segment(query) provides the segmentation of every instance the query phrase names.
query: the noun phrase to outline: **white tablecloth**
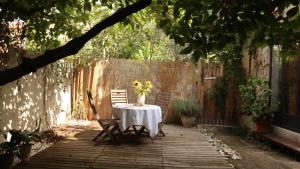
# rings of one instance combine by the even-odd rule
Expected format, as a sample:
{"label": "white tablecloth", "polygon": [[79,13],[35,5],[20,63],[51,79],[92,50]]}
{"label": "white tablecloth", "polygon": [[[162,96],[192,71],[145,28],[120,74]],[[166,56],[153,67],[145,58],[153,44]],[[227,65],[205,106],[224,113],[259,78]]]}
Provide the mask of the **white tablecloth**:
{"label": "white tablecloth", "polygon": [[163,121],[162,120],[162,116],[161,109],[159,106],[155,105],[150,105],[138,106],[134,104],[117,104],[113,105],[113,111],[114,115],[118,117],[120,119],[118,122],[121,131],[123,131],[129,127],[133,125],[141,125],[145,127],[149,130],[150,134],[150,137],[154,138],[158,133],[158,124]]}

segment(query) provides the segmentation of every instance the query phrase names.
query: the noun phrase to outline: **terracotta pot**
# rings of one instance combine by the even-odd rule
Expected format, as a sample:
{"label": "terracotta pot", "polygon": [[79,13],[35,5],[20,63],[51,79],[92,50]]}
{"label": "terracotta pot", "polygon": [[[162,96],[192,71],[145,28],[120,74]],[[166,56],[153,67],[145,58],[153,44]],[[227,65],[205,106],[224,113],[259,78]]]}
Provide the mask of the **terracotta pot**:
{"label": "terracotta pot", "polygon": [[190,116],[181,115],[181,121],[184,127],[191,127],[195,125],[196,121],[196,117]]}
{"label": "terracotta pot", "polygon": [[258,121],[254,124],[256,124],[256,132],[265,133],[270,131],[270,122],[264,121]]}
{"label": "terracotta pot", "polygon": [[2,154],[1,156],[0,154],[0,159],[1,169],[12,169],[13,162],[14,158],[14,155],[12,154]]}

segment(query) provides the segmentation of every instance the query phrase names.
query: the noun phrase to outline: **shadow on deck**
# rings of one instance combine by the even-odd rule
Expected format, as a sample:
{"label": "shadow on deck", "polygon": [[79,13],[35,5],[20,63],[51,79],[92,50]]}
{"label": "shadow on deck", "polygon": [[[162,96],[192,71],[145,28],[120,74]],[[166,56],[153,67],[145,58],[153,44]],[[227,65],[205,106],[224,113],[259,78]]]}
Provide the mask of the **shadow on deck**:
{"label": "shadow on deck", "polygon": [[100,131],[90,130],[84,131],[66,139],[33,156],[27,164],[20,164],[14,167],[14,169],[38,169],[42,168],[47,169],[102,169],[107,168],[136,169],[147,168],[160,169],[158,168],[174,169],[178,168],[187,169],[197,168],[198,169],[227,169],[232,168],[208,141],[208,137],[201,134],[197,128],[184,128],[180,126],[166,125],[165,124],[164,129],[167,137],[157,137],[152,144],[150,137],[126,137],[121,139],[121,145],[113,145],[104,143],[97,146],[95,146],[91,139]]}

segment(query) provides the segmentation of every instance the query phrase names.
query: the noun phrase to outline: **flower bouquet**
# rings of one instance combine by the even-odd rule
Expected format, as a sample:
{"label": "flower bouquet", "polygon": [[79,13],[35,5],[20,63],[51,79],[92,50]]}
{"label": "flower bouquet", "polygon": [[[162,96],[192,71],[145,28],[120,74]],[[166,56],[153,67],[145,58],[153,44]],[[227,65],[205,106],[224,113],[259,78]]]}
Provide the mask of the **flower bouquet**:
{"label": "flower bouquet", "polygon": [[146,81],[145,84],[143,84],[139,81],[138,80],[134,80],[132,83],[135,90],[135,92],[137,95],[137,104],[140,105],[144,105],[145,103],[145,96],[149,94],[150,93],[153,86],[152,85],[151,81]]}

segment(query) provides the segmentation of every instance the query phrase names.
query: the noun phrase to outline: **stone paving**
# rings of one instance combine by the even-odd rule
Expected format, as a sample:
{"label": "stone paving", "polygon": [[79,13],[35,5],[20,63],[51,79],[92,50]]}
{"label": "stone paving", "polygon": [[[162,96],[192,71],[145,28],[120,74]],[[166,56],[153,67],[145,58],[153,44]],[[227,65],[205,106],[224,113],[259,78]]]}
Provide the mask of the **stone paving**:
{"label": "stone paving", "polygon": [[237,169],[300,169],[300,161],[296,161],[294,154],[283,153],[278,149],[272,148],[262,149],[260,145],[256,142],[250,141],[243,137],[236,135],[231,129],[219,127],[197,126],[200,127],[202,132],[206,133],[213,140],[214,144],[217,144],[219,148],[224,155],[231,164]]}

